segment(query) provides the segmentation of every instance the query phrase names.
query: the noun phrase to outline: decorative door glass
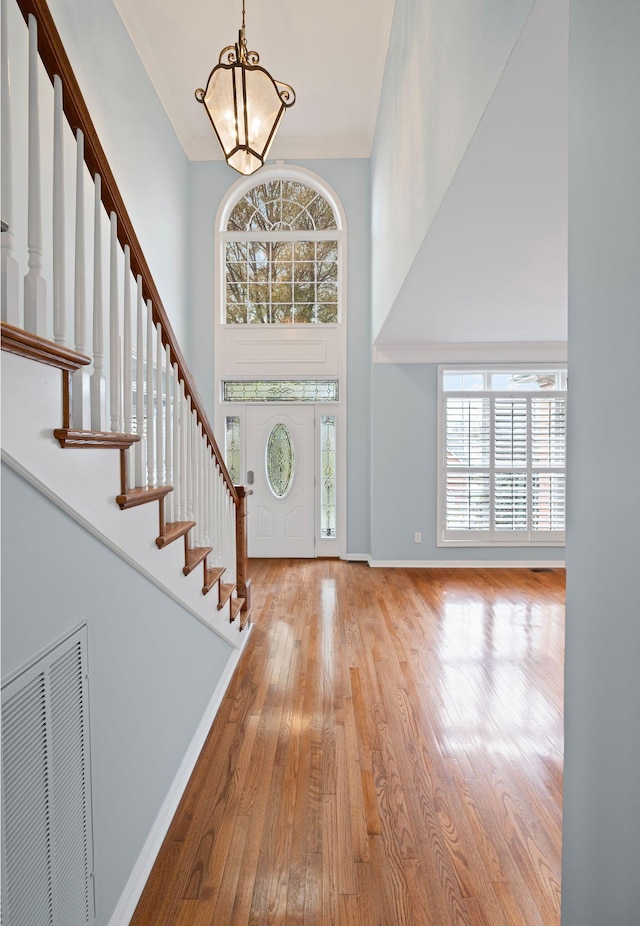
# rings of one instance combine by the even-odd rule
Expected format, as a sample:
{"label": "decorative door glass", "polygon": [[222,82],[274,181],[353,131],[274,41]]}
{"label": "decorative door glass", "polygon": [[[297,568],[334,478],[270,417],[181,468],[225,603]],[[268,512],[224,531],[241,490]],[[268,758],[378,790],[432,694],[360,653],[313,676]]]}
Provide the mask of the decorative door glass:
{"label": "decorative door glass", "polygon": [[267,481],[270,489],[276,498],[282,498],[286,496],[293,483],[295,457],[293,444],[289,430],[284,424],[278,423],[273,428],[267,441],[265,460]]}

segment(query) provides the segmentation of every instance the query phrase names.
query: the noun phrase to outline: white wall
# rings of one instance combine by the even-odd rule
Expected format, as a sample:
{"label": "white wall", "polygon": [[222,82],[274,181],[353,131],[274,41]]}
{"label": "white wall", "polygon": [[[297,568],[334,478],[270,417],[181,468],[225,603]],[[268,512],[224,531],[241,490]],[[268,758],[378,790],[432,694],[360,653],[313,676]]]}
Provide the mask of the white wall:
{"label": "white wall", "polygon": [[449,0],[396,0],[395,8],[372,155],[372,207],[373,329],[374,340],[391,308],[503,70],[532,5],[532,0],[462,0],[453,4]]}
{"label": "white wall", "polygon": [[565,725],[565,766],[563,888],[562,926],[630,926],[640,921],[640,671],[640,482],[638,478],[640,439],[638,372],[640,365],[640,175],[638,157],[640,146],[640,4],[635,0],[604,4],[598,0],[572,0],[570,50],[569,340],[569,444]]}
{"label": "white wall", "polygon": [[3,463],[2,468],[3,577],[2,582],[2,680],[81,623],[88,624],[90,709],[96,901],[97,909],[96,926],[107,926],[182,760],[231,654],[231,647],[197,621]]}

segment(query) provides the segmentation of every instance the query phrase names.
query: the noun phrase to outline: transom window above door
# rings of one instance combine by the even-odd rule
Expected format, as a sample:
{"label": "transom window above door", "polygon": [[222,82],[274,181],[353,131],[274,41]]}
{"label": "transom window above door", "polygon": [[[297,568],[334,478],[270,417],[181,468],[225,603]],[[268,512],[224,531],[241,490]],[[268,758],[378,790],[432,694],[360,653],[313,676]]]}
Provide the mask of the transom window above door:
{"label": "transom window above door", "polygon": [[280,325],[337,324],[340,320],[340,290],[341,232],[337,214],[328,199],[312,186],[296,180],[275,179],[254,186],[245,193],[232,208],[223,233],[225,274],[223,319],[227,325]]}

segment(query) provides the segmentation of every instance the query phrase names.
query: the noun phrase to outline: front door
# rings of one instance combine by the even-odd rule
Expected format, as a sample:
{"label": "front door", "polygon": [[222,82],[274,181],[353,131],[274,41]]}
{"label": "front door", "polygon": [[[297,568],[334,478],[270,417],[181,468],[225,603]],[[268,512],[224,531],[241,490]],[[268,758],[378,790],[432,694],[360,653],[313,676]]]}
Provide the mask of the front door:
{"label": "front door", "polygon": [[257,405],[247,407],[245,420],[247,481],[254,494],[248,499],[248,557],[311,558],[315,556],[314,449],[314,406]]}

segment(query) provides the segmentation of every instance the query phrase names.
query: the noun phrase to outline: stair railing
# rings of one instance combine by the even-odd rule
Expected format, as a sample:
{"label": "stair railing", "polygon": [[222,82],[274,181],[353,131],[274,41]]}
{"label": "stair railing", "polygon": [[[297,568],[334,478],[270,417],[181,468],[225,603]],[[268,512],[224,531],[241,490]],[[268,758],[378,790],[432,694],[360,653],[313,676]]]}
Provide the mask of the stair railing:
{"label": "stair railing", "polygon": [[[71,390],[63,428],[56,432],[63,446],[104,445],[122,447],[126,435],[133,435],[132,452],[122,458],[120,507],[137,505],[146,490],[173,485],[164,498],[165,522],[195,522],[193,546],[212,547],[207,559],[212,567],[223,564],[249,609],[249,581],[246,573],[245,490],[233,484],[159,294],[47,4],[42,0],[15,0],[28,28],[28,35],[9,37],[7,0],[2,0],[2,299],[3,343],[11,330],[24,329],[37,339],[52,339],[60,348],[86,357],[70,375]],[[10,50],[28,43],[27,210],[26,248],[29,262],[20,299],[19,263],[14,254],[17,215],[12,170],[15,140],[10,78],[15,78]],[[41,103],[53,108],[51,252],[46,254],[42,224]],[[73,266],[73,320],[67,318],[69,263]],[[69,195],[65,190],[70,156],[75,160],[75,190]],[[53,87],[52,100],[43,99],[43,67]],[[87,228],[85,198],[93,197],[93,228]],[[46,314],[48,269],[51,278],[53,314]],[[67,210],[75,216],[71,243]],[[91,265],[87,259],[87,250],[94,255]],[[73,346],[67,332],[72,328]]]}

